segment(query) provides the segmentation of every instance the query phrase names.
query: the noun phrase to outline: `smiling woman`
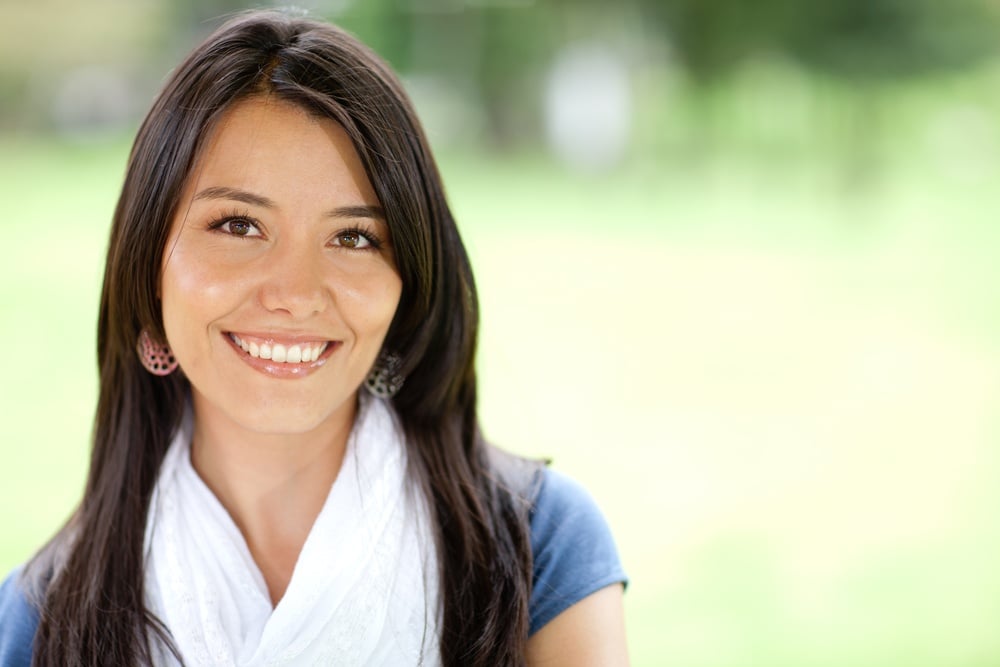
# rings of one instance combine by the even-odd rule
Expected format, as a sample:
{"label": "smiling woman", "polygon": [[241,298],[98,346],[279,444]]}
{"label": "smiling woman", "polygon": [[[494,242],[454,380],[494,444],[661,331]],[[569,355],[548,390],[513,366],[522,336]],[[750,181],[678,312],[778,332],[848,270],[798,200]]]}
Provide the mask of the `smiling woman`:
{"label": "smiling woman", "polygon": [[[225,113],[211,137],[180,202],[167,243],[160,283],[165,335],[190,384],[195,419],[191,455],[195,469],[239,525],[275,605],[282,598],[319,506],[337,475],[356,414],[355,392],[374,364],[399,302],[402,284],[393,257],[386,222],[365,213],[378,210],[378,201],[348,136],[334,121],[310,117],[301,107],[279,101],[251,97]],[[308,464],[279,479],[272,479],[266,505],[254,488],[246,489],[229,472],[251,459],[261,480],[286,466],[289,455]]]}
{"label": "smiling woman", "polygon": [[622,613],[622,570],[605,522],[585,491],[542,465],[505,454],[484,441],[477,422],[474,360],[479,312],[471,270],[425,139],[395,76],[366,48],[335,27],[273,13],[249,13],[220,28],[175,71],[144,122],[134,145],[111,233],[98,330],[100,386],[90,470],[82,502],[64,529],[0,589],[0,665],[422,665],[619,664],[626,662]]}
{"label": "smiling woman", "polygon": [[[360,160],[344,129],[329,119],[312,117],[298,105],[264,98],[253,98],[233,106],[220,120],[180,200],[167,243],[160,282],[165,336],[191,384],[196,423],[195,443],[205,431],[226,442],[244,442],[255,434],[307,433],[320,444],[345,440],[355,417],[355,401],[349,401],[374,364],[400,300],[401,280],[395,264],[390,232]],[[295,378],[298,382],[273,383],[273,378]],[[194,447],[196,467],[201,449]]]}

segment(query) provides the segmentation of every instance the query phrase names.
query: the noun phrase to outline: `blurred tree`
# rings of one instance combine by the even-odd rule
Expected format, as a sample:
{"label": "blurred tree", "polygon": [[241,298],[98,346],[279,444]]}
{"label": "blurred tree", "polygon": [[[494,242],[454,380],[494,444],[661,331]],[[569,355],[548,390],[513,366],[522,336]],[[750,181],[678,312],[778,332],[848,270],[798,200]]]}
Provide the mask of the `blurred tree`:
{"label": "blurred tree", "polygon": [[992,0],[955,0],[945,3],[929,0],[811,0],[807,5],[782,0],[757,0],[751,4],[741,0],[638,0],[645,14],[667,35],[681,62],[696,80],[704,82],[725,74],[757,51],[785,52],[811,68],[852,78],[891,77],[925,73],[937,69],[967,65],[997,52],[996,32],[1000,11],[1000,5]]}
{"label": "blurred tree", "polygon": [[758,51],[773,49],[787,31],[786,23],[802,12],[801,7],[783,0],[759,0],[749,3],[738,0],[638,0],[643,12],[668,40],[679,62],[698,84],[708,85],[742,64],[748,56]]}
{"label": "blurred tree", "polygon": [[944,3],[933,0],[814,0],[807,11],[799,11],[797,20],[787,22],[784,34],[779,37],[779,47],[814,70],[855,80],[874,79],[891,79],[968,66],[996,53],[997,47],[996,35],[1000,6],[991,0],[954,0]]}
{"label": "blurred tree", "polygon": [[873,171],[882,105],[880,99],[886,88],[901,79],[967,67],[996,55],[998,43],[995,36],[1000,23],[1000,5],[994,0],[955,0],[945,3],[934,0],[810,0],[809,4],[777,0],[637,0],[645,17],[667,40],[677,60],[687,73],[697,154],[710,153],[726,119],[721,112],[730,101],[720,102],[720,94],[727,91],[728,77],[739,73],[748,61],[761,54],[774,55],[799,64],[814,75],[814,80],[828,80],[848,100],[840,126],[849,182],[863,183]]}
{"label": "blurred tree", "polygon": [[442,77],[454,88],[473,98],[483,114],[485,142],[493,148],[508,148],[523,141],[536,139],[540,131],[538,116],[541,72],[550,60],[553,47],[553,27],[559,20],[551,6],[528,3],[476,3],[448,0],[366,0],[354,3],[330,18],[354,33],[378,52],[403,74],[431,74]]}
{"label": "blurred tree", "polygon": [[495,147],[507,147],[525,139],[536,140],[540,134],[540,102],[544,69],[549,63],[556,47],[555,30],[558,17],[548,7],[525,11],[525,7],[483,7],[478,14],[481,38],[477,77],[481,99],[484,105],[491,140]]}
{"label": "blurred tree", "polygon": [[878,173],[878,139],[886,123],[884,98],[889,94],[888,87],[901,79],[968,67],[997,54],[998,5],[990,0],[953,0],[943,3],[932,0],[815,0],[786,33],[780,36],[779,48],[815,73],[849,84],[844,91],[850,102],[842,124],[845,185],[852,189],[865,188]]}
{"label": "blurred tree", "polygon": [[407,72],[412,69],[412,55],[414,3],[403,0],[365,0],[349,3],[346,7],[325,12],[326,18],[347,29],[382,56],[398,71]]}

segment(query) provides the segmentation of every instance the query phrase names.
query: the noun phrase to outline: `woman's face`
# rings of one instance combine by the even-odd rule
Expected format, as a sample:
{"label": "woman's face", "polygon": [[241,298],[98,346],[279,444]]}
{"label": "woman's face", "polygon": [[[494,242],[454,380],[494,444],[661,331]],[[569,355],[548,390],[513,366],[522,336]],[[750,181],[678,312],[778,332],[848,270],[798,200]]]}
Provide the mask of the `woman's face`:
{"label": "woman's face", "polygon": [[225,421],[258,433],[302,433],[353,415],[354,395],[376,358],[398,305],[401,289],[387,224],[356,152],[344,130],[332,120],[319,119],[288,103],[251,98],[229,109],[211,136],[187,183],[165,250],[160,288],[167,340],[191,384],[196,417]]}

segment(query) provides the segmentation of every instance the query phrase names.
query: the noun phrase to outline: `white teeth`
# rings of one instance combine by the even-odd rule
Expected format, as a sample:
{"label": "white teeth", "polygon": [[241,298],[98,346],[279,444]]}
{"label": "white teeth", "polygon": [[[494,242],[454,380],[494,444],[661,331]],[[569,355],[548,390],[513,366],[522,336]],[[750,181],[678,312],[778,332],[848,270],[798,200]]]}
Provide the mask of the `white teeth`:
{"label": "white teeth", "polygon": [[257,343],[243,340],[235,334],[230,333],[231,340],[251,357],[282,363],[310,363],[316,361],[326,349],[329,343],[325,342],[320,344],[300,344],[287,346],[280,344]]}

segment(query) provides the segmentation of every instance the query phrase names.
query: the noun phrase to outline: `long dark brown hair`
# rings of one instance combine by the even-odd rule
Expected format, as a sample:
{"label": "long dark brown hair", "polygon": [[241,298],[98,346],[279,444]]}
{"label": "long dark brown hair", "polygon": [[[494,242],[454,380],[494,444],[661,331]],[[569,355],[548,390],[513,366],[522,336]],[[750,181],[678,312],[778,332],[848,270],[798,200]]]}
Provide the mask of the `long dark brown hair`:
{"label": "long dark brown hair", "polygon": [[477,420],[474,360],[478,321],[477,298],[471,269],[426,140],[398,79],[373,52],[337,27],[273,12],[253,12],[232,19],[201,44],[173,73],[141,126],[130,156],[124,186],[114,215],[99,315],[98,348],[100,386],[90,467],[81,504],[65,526],[28,566],[27,582],[42,613],[34,648],[35,666],[149,664],[155,638],[169,643],[169,632],[144,607],[143,543],[148,506],[159,468],[183,412],[189,387],[181,372],[164,378],[151,375],[140,366],[135,350],[139,333],[146,328],[154,338],[165,339],[157,289],[164,246],[184,185],[209,131],[234,102],[256,95],[273,96],[340,123],[351,137],[388,220],[404,290],[385,344],[403,358],[406,383],[393,400],[411,448],[411,471],[430,502],[438,551],[443,604],[440,649],[444,665],[507,665],[524,663],[532,564],[528,520],[531,466],[502,455],[484,443]]}

